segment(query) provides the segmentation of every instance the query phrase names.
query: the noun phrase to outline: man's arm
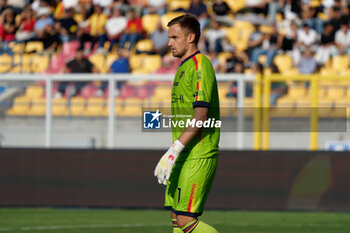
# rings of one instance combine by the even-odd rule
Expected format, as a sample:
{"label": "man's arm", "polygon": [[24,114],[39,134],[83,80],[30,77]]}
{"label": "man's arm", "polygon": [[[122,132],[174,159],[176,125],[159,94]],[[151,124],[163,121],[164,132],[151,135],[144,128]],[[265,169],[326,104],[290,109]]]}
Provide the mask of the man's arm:
{"label": "man's arm", "polygon": [[[187,127],[180,136],[171,146],[168,151],[164,154],[157,165],[156,170],[155,168],[154,174],[158,179],[159,184],[163,184],[166,185],[171,173],[172,168],[174,165],[176,160],[179,155],[184,149],[187,144],[201,131],[201,128],[196,127],[196,123],[194,127]],[[197,121],[205,121],[207,118],[208,108],[204,107],[198,107],[194,108],[194,112],[195,111],[193,119]]]}
{"label": "man's arm", "polygon": [[[193,127],[187,127],[182,133],[178,139],[182,144],[186,146],[201,130],[201,128],[197,128],[195,123],[195,126]],[[195,108],[194,109],[194,114],[193,119],[196,119],[196,121],[200,121],[205,122],[203,121],[207,120],[208,112],[208,108],[204,107],[197,107]]]}

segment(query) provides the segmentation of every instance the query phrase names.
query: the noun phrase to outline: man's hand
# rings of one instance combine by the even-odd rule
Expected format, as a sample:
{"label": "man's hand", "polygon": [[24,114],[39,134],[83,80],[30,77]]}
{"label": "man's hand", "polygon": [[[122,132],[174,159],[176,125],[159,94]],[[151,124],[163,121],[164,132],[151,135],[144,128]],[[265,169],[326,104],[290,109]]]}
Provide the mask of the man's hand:
{"label": "man's hand", "polygon": [[171,173],[174,164],[178,156],[184,148],[185,147],[180,141],[176,140],[162,157],[158,163],[155,169],[154,174],[158,179],[159,184],[163,184],[166,185]]}

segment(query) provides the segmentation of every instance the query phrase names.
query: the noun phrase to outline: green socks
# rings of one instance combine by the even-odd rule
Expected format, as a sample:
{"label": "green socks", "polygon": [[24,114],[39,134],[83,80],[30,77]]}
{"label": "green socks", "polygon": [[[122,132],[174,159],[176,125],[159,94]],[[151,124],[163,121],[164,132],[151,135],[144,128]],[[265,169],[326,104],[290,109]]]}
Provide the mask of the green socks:
{"label": "green socks", "polygon": [[197,219],[188,224],[184,227],[182,229],[183,232],[186,233],[218,233],[218,231],[211,226]]}

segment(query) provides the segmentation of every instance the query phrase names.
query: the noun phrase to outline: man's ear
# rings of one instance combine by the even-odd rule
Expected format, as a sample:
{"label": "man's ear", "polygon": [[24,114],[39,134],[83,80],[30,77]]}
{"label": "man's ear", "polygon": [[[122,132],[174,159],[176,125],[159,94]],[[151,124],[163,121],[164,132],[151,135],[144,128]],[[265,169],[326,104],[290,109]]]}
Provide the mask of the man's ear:
{"label": "man's ear", "polygon": [[194,43],[195,39],[195,34],[193,33],[189,33],[188,35],[188,39],[190,43]]}

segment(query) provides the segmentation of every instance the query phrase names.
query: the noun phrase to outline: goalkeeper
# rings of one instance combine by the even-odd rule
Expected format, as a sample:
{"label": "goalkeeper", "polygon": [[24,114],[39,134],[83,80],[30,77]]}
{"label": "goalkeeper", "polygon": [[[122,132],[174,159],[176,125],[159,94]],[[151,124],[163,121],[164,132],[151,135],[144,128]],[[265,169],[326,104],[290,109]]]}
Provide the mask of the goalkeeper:
{"label": "goalkeeper", "polygon": [[[213,227],[197,219],[203,211],[206,200],[213,182],[216,171],[218,160],[218,146],[220,134],[220,129],[215,127],[209,128],[201,127],[200,124],[196,124],[181,128],[177,124],[177,127],[172,127],[172,135],[173,143],[170,148],[163,156],[160,160],[154,172],[160,184],[167,185],[165,199],[165,208],[171,210],[171,215],[174,233],[218,233]],[[204,122],[208,119],[220,120],[218,92],[215,73],[209,60],[197,50],[197,44],[200,37],[200,26],[198,21],[194,16],[186,14],[178,17],[172,20],[168,23],[169,31],[168,30],[169,44],[173,56],[181,59],[181,63],[175,76],[173,83],[171,102],[172,116],[175,116],[171,121],[179,120],[176,116],[183,116],[190,113],[191,120]]]}

